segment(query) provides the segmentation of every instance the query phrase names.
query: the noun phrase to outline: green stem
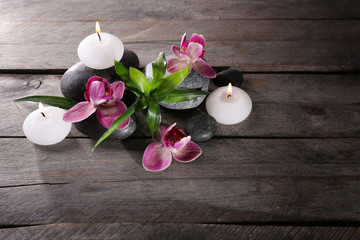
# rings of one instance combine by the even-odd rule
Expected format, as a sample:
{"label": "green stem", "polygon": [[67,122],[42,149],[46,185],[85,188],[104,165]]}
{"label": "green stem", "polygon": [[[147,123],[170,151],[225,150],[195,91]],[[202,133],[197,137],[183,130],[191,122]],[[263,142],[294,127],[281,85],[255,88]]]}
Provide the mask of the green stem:
{"label": "green stem", "polygon": [[114,121],[110,127],[101,137],[97,142],[92,150],[92,152],[94,151],[97,146],[113,133],[121,124],[135,112],[136,108],[137,102],[135,102],[120,116]]}

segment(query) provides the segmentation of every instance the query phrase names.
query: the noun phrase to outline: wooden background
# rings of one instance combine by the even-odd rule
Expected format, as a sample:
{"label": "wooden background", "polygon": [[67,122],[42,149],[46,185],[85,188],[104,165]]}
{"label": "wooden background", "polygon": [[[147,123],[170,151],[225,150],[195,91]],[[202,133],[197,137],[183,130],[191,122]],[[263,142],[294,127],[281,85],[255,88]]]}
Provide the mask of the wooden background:
{"label": "wooden background", "polygon": [[[233,0],[110,1],[90,1],[0,0],[0,131],[0,239],[303,239],[360,239],[360,79],[360,1],[312,0],[261,0],[257,1]],[[79,42],[94,31],[95,20],[100,20],[102,30],[118,36],[127,48],[137,53],[141,67],[154,60],[160,51],[170,54],[170,45],[179,43],[183,33],[202,33],[206,39],[206,60],[218,71],[231,67],[243,72],[245,81],[242,87],[253,99],[253,110],[249,118],[240,124],[229,126],[219,125],[214,139],[199,144],[203,150],[202,156],[188,165],[174,161],[168,170],[158,173],[146,172],[141,165],[141,157],[146,146],[152,142],[142,116],[138,115],[138,129],[131,138],[121,141],[110,141],[99,146],[94,153],[90,151],[95,142],[73,128],[68,138],[59,144],[47,147],[37,146],[27,141],[22,131],[22,124],[26,116],[37,107],[35,103],[13,103],[14,98],[41,94],[61,96],[60,83],[62,74],[79,60],[76,52]],[[187,117],[206,111],[202,105],[197,109],[178,112],[162,109],[164,124],[176,122],[182,128]]]}

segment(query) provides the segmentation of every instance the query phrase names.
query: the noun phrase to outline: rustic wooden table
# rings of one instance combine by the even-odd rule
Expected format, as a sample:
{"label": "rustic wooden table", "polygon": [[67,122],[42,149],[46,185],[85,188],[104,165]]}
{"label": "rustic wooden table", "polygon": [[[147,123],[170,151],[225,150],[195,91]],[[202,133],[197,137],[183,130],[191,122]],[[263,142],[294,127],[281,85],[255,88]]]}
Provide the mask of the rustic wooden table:
{"label": "rustic wooden table", "polygon": [[[109,0],[97,1],[1,0],[0,5],[0,94],[1,101],[0,176],[0,239],[275,239],[360,239],[360,195],[360,1],[306,0],[266,0],[254,1],[236,0],[160,1],[125,0],[121,1]],[[170,55],[170,44],[178,44],[183,33],[202,33],[206,38],[206,60],[218,71],[230,67],[245,73],[243,88],[253,99],[253,110],[247,121],[231,126],[218,125],[217,135],[208,142],[198,143],[203,149],[202,156],[190,164],[173,163],[167,170],[157,173],[145,171],[141,165],[142,154],[147,145],[152,141],[142,119],[138,118],[139,128],[131,138],[121,141],[111,141],[101,145],[92,154],[91,149],[95,142],[73,128],[69,136],[61,143],[47,147],[34,145],[23,136],[22,124],[26,116],[37,107],[35,103],[14,103],[12,99],[32,95],[60,95],[60,79],[65,70],[79,61],[76,52],[77,46],[82,39],[93,32],[96,19],[101,22],[103,31],[110,32],[123,40],[125,47],[138,53],[141,68],[154,59],[161,50]],[[178,112],[162,109],[165,123],[177,122],[182,128],[185,120],[193,111]]]}

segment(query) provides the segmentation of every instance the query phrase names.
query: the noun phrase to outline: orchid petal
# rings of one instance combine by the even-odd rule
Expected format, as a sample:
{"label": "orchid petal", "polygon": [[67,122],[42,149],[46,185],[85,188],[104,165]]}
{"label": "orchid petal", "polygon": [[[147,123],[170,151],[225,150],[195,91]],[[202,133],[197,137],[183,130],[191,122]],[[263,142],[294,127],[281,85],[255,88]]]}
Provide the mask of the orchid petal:
{"label": "orchid petal", "polygon": [[157,142],[153,143],[151,143],[146,149],[143,155],[142,163],[144,168],[149,171],[160,171],[165,169],[169,167],[172,161],[172,159],[171,152],[162,145],[164,144]]}
{"label": "orchid petal", "polygon": [[186,137],[186,134],[180,129],[175,127],[176,123],[173,123],[164,133],[163,137],[165,140],[170,138],[174,136],[175,135],[180,136],[178,137],[182,138]]}
{"label": "orchid petal", "polygon": [[87,91],[84,92],[84,97],[86,101],[90,102],[91,100],[90,99],[89,92]]}
{"label": "orchid petal", "polygon": [[202,54],[203,50],[203,46],[201,44],[197,43],[191,42],[188,47],[186,51],[186,53],[192,61],[196,61]]}
{"label": "orchid petal", "polygon": [[205,51],[203,49],[201,56],[200,54],[199,58],[203,58],[205,54]]}
{"label": "orchid petal", "polygon": [[112,94],[110,86],[110,84],[107,80],[107,79],[101,77],[95,76],[91,77],[88,81],[86,86],[86,90],[89,90],[91,84],[95,81],[99,81],[104,83],[105,84],[105,88],[109,90],[109,94]]}
{"label": "orchid petal", "polygon": [[173,73],[183,69],[187,67],[188,66],[188,62],[182,58],[171,57],[168,61],[166,69],[169,73]]}
{"label": "orchid petal", "polygon": [[[186,33],[184,33],[181,39],[180,48],[181,50],[183,47],[187,47],[186,41]],[[186,46],[183,45],[185,45],[186,43]]]}
{"label": "orchid petal", "polygon": [[[93,104],[98,105],[99,105],[107,101],[107,99],[104,99],[104,96],[106,96],[105,85],[103,82],[97,81],[93,81],[89,88],[89,94],[90,100]],[[107,95],[110,96],[112,95]]]}
{"label": "orchid petal", "polygon": [[200,74],[210,78],[214,78],[216,75],[216,73],[209,64],[207,64],[203,59],[199,59],[196,61],[191,63],[191,66],[194,70]]}
{"label": "orchid petal", "polygon": [[112,95],[112,91],[110,85],[110,83],[104,78],[96,76],[92,76],[88,81],[86,85],[86,90],[84,94],[85,99],[90,102],[91,101],[90,98],[89,93],[90,95],[90,87],[93,82],[100,82],[104,83],[105,91],[107,94],[108,95]]}
{"label": "orchid petal", "polygon": [[193,142],[191,141],[187,143],[181,150],[175,151],[172,152],[172,157],[173,155],[174,159],[180,162],[190,162],[194,160],[199,157],[202,153],[202,151],[200,147]]}
{"label": "orchid petal", "polygon": [[180,48],[174,45],[172,45],[172,49],[171,47],[173,53],[178,57],[182,56],[181,55],[180,50]]}
{"label": "orchid petal", "polygon": [[186,137],[186,135],[183,131],[178,128],[174,127],[175,125],[176,124],[172,124],[165,132],[163,136],[163,142],[164,146],[168,148],[173,149],[176,143],[180,142],[182,139]]}
{"label": "orchid petal", "polygon": [[[116,101],[114,102],[100,105],[98,108],[96,116],[99,123],[106,128],[109,128],[114,121],[127,110],[127,108],[125,104],[121,101]],[[122,129],[128,126],[130,120],[128,118],[116,129]]]}
{"label": "orchid petal", "polygon": [[201,35],[194,33],[191,38],[189,42],[191,43],[192,42],[201,44],[203,47],[204,49],[205,45],[205,38]]}
{"label": "orchid petal", "polygon": [[63,116],[63,120],[66,122],[79,122],[85,119],[95,112],[96,111],[96,107],[92,104],[84,101],[77,104],[73,107],[65,112]]}
{"label": "orchid petal", "polygon": [[[162,125],[160,126],[159,127],[159,138],[163,143],[163,138],[164,134],[167,130],[169,127],[167,126]],[[177,123],[172,124],[174,125]]]}
{"label": "orchid petal", "polygon": [[189,42],[185,41],[183,44],[182,48],[180,49],[182,54],[183,53],[186,51],[186,50],[189,44]]}
{"label": "orchid petal", "polygon": [[181,139],[181,140],[175,143],[172,147],[172,148],[174,151],[175,152],[179,151],[188,144],[191,140],[191,136],[188,136]]}
{"label": "orchid petal", "polygon": [[122,81],[118,81],[116,82],[115,82],[111,84],[111,88],[113,92],[112,97],[113,95],[113,100],[120,100],[122,99],[125,87],[125,85]]}
{"label": "orchid petal", "polygon": [[[160,126],[159,129],[159,134],[160,132],[160,127],[163,131],[162,136],[161,136],[164,140],[165,135],[174,127],[176,127],[174,126],[178,123],[174,123],[168,127],[164,126]],[[164,129],[166,130],[163,130]]]}

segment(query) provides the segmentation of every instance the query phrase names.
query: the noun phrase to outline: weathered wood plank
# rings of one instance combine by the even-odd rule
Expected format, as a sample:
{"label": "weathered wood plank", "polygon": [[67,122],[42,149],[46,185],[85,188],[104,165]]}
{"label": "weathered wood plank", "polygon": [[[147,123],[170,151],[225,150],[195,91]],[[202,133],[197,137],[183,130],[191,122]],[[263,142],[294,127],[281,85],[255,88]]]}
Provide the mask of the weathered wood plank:
{"label": "weathered wood plank", "polygon": [[234,178],[194,179],[190,178],[157,180],[140,180],[124,182],[80,183],[74,183],[54,185],[41,185],[0,188],[1,197],[0,206],[1,213],[0,224],[5,225],[21,225],[44,224],[60,222],[135,222],[181,222],[192,223],[215,222],[222,223],[261,222],[305,222],[359,221],[359,206],[355,200],[360,197],[360,178],[287,178]]}
{"label": "weathered wood plank", "polygon": [[[111,33],[120,38],[124,43],[151,43],[173,41],[180,43],[180,39],[184,32],[187,32],[189,40],[192,33],[201,33],[205,37],[207,41],[219,41],[223,42],[232,41],[283,41],[338,40],[360,40],[360,35],[359,30],[360,20],[319,20],[315,21],[311,20],[228,20],[176,21],[108,21],[100,24],[102,31]],[[79,44],[82,39],[94,32],[94,22],[17,22],[12,21],[0,23],[0,30],[2,33],[0,37],[0,44],[19,45],[32,43],[41,44]]]}
{"label": "weathered wood plank", "polygon": [[[218,130],[216,136],[288,137],[360,137],[360,127],[358,123],[360,118],[360,97],[359,93],[360,85],[358,74],[351,75],[281,74],[245,74],[245,81],[242,88],[248,92],[252,99],[254,105],[252,113],[247,120],[235,126],[227,126],[218,124]],[[5,74],[0,76],[0,98],[1,102],[0,109],[4,114],[0,116],[2,124],[0,128],[1,136],[23,136],[22,124],[27,115],[37,107],[35,103],[13,103],[12,99],[33,95],[50,95],[61,96],[60,87],[60,75],[11,75]],[[198,109],[183,111],[172,111],[161,108],[164,124],[171,124],[176,121],[179,127],[183,128],[185,120],[201,112],[206,112],[204,104]],[[150,136],[143,118],[141,114],[137,114],[138,118],[138,129],[134,136]],[[73,130],[70,136],[84,136],[78,132]],[[211,89],[216,88],[212,84]]]}
{"label": "weathered wood plank", "polygon": [[[262,41],[248,42],[230,41],[225,44],[221,42],[207,42],[207,53],[206,58],[209,64],[213,66],[228,66],[244,71],[316,71],[320,72],[325,71],[360,71],[360,64],[357,59],[360,54],[360,41]],[[34,43],[25,45],[0,45],[0,51],[4,60],[1,63],[1,69],[66,69],[79,61],[77,54],[77,44],[38,44]],[[167,54],[171,54],[170,48],[172,44],[178,44],[177,40],[176,42],[156,43],[125,43],[125,47],[137,53],[142,67],[155,59],[159,53],[164,51]]]}
{"label": "weathered wood plank", "polygon": [[[221,20],[217,21],[153,22],[108,22],[104,24],[105,30],[117,35],[124,41],[126,46],[138,53],[142,66],[153,60],[161,50],[170,54],[170,44],[179,44],[179,40],[183,32],[201,32],[208,40],[206,57],[213,66],[234,66],[246,71],[299,71],[303,70],[324,71],[356,70],[358,66],[357,55],[359,45],[348,41],[356,41],[360,39],[358,28],[359,24],[358,20],[341,21],[337,20],[323,21],[248,21]],[[56,22],[18,23],[1,23],[0,30],[4,33],[0,38],[4,61],[0,64],[1,69],[44,69],[69,68],[70,64],[78,61],[76,51],[78,43],[86,36],[93,32],[93,23],[83,22],[70,22],[60,23]],[[317,41],[323,44],[321,40],[347,40],[342,45],[341,42],[333,43],[340,46],[330,46],[326,49],[326,44],[319,48]],[[315,41],[312,50],[307,41]],[[325,53],[319,55],[318,49]],[[340,52],[331,48],[339,48]],[[298,47],[302,52],[296,52]],[[290,47],[295,44],[300,46]],[[354,56],[350,54],[354,51]]]}
{"label": "weathered wood plank", "polygon": [[[179,44],[179,40],[183,32],[199,32],[205,35],[208,40],[206,57],[209,63],[214,66],[233,66],[245,71],[338,71],[347,70],[354,71],[359,70],[359,64],[357,60],[359,55],[359,20],[295,21],[278,21],[248,20],[244,21],[226,20],[216,21],[169,21],[140,22],[136,21],[116,22],[105,22],[103,29],[117,35],[125,42],[125,46],[135,51],[139,56],[142,67],[153,60],[161,50],[170,54],[170,44]],[[0,69],[66,69],[78,60],[76,52],[78,43],[86,36],[93,32],[93,23],[85,22],[38,22],[34,23],[22,22],[10,22],[1,24],[2,37],[0,38],[2,57],[7,60],[1,62]]]}
{"label": "weathered wood plank", "polygon": [[59,239],[115,239],[119,240],[123,239],[154,240],[183,240],[187,239],[208,240],[217,240],[221,239],[233,240],[263,239],[270,240],[280,240],[284,239],[301,240],[305,239],[310,240],[324,239],[331,240],[357,240],[360,236],[358,227],[320,227],[298,226],[265,226],[243,225],[191,224],[174,224],[170,223],[156,224],[146,223],[148,224],[134,223],[103,223],[83,224],[63,223],[61,224],[52,224],[40,226],[26,227],[7,229],[0,229],[0,238],[9,240],[16,239],[50,239],[54,240]]}
{"label": "weathered wood plank", "polygon": [[133,20],[179,20],[228,19],[311,19],[336,18],[359,18],[360,6],[359,1],[353,0],[344,1],[328,0],[320,0],[315,3],[310,0],[301,1],[297,0],[268,1],[264,0],[260,1],[232,0],[222,1],[223,0],[179,1],[153,1],[130,0],[117,1],[113,0],[91,1],[77,1],[75,2],[70,0],[62,1],[16,0],[5,0],[0,2],[0,8],[2,12],[0,19],[10,21],[14,20],[29,21],[84,21]]}
{"label": "weathered wood plank", "polygon": [[360,207],[356,201],[360,196],[359,138],[350,139],[213,139],[208,142],[199,144],[203,150],[203,156],[190,164],[181,164],[175,161],[166,171],[158,173],[146,172],[141,166],[141,159],[144,148],[153,140],[138,139],[108,142],[97,149],[94,153],[89,152],[95,141],[84,139],[76,139],[66,140],[57,145],[46,147],[34,146],[25,139],[1,139],[0,175],[2,180],[0,190],[0,225],[16,225],[43,224],[61,222],[112,222],[116,221],[159,222],[220,222],[237,223],[246,222],[359,221]]}
{"label": "weathered wood plank", "polygon": [[[205,236],[210,233],[215,237],[241,233],[240,237],[267,236],[274,238],[309,239],[322,237],[338,239],[355,239],[359,237],[359,228],[258,226],[237,226],[231,223],[257,223],[296,224],[303,221],[323,224],[330,223],[352,223],[360,221],[360,207],[356,200],[360,197],[359,153],[360,138],[333,138],[338,137],[359,137],[360,102],[358,75],[291,75],[283,74],[265,75],[251,74],[246,76],[244,88],[254,100],[254,109],[249,119],[237,126],[219,126],[217,137],[228,136],[236,138],[215,138],[208,142],[199,144],[204,151],[202,156],[191,164],[180,164],[176,162],[165,172],[151,173],[144,171],[141,164],[142,152],[151,141],[141,118],[136,138],[102,144],[94,153],[89,152],[95,142],[73,131],[68,139],[57,145],[48,147],[35,146],[24,138],[21,129],[23,118],[35,108],[29,103],[13,104],[11,98],[40,93],[58,95],[60,76],[30,75],[0,75],[1,118],[0,159],[0,223],[3,227],[70,222],[90,224],[40,226],[36,227],[0,230],[0,238],[16,238],[45,236],[63,238],[82,236],[91,238],[104,228],[104,237],[140,233],[144,228],[150,238],[174,237]],[[360,2],[353,0],[345,1],[325,0],[315,3],[311,0],[299,1],[221,1],[217,0],[185,1],[90,1],[0,1],[1,17],[0,31],[1,70],[64,70],[78,61],[76,51],[78,42],[93,30],[92,23],[96,20],[103,22],[107,29],[124,40],[125,46],[137,53],[143,66],[155,58],[161,50],[170,53],[170,44],[178,44],[180,35],[186,31],[199,32],[208,36],[206,60],[213,66],[228,66],[244,71],[318,71],[360,71],[359,16]],[[185,111],[184,116],[172,111],[163,111],[167,123],[178,121],[180,128],[193,111]],[[277,137],[322,137],[313,139],[277,139]],[[122,222],[105,226],[98,222]],[[202,223],[228,223],[224,225],[210,225]],[[256,139],[242,139],[241,136],[250,136]],[[167,230],[159,231],[160,224]],[[262,140],[258,137],[276,137]],[[274,231],[278,235],[272,236],[268,233]],[[194,112],[204,110],[203,106]]]}
{"label": "weathered wood plank", "polygon": [[144,171],[141,161],[144,150],[152,141],[151,139],[128,139],[121,141],[109,141],[101,145],[92,154],[91,150],[96,141],[85,139],[67,139],[57,145],[49,146],[37,146],[23,138],[6,138],[0,140],[0,172],[1,180],[0,187],[31,184],[81,182],[92,182],[137,181],[163,179],[197,179],[208,178],[212,179],[231,178],[242,178],[246,179],[269,178],[277,179],[288,178],[310,179],[315,178],[331,179],[342,178],[346,181],[350,178],[358,178],[360,167],[358,160],[360,156],[360,138],[342,139],[213,139],[207,142],[199,143],[203,150],[202,157],[190,164],[181,164],[175,161],[171,167],[162,173],[152,173]]}

